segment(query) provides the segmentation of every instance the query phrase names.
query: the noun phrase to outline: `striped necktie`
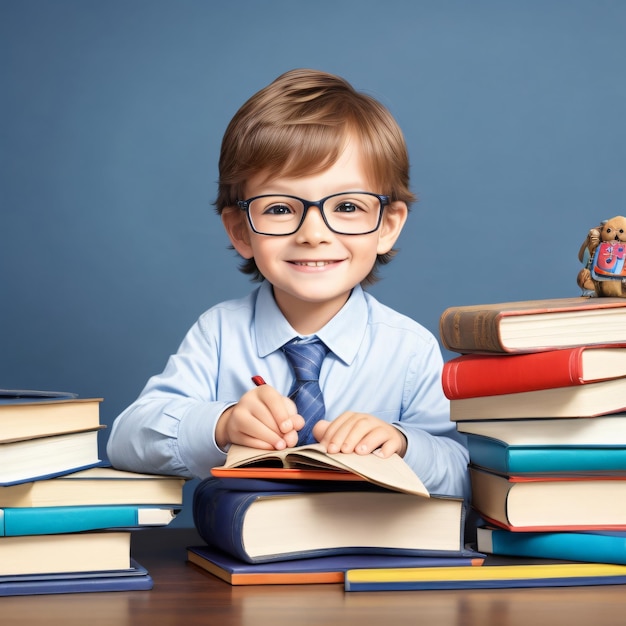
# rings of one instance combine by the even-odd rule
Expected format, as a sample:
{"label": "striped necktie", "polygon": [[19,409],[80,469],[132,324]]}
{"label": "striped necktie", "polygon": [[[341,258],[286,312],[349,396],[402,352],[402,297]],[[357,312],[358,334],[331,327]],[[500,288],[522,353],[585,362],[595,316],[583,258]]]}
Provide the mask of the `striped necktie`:
{"label": "striped necktie", "polygon": [[305,424],[298,434],[298,445],[316,442],[312,435],[313,425],[325,417],[325,408],[322,394],[319,384],[319,375],[323,359],[329,350],[318,338],[313,341],[298,343],[298,339],[285,344],[282,348],[294,372],[296,378],[288,396],[296,403],[298,413],[305,419]]}

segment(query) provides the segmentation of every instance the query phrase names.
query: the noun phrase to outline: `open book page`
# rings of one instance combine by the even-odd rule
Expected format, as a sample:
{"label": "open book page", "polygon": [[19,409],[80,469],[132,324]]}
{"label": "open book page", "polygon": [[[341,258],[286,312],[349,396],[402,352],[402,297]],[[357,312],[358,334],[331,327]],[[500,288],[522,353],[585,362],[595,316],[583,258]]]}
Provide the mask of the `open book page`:
{"label": "open book page", "polygon": [[231,468],[255,465],[262,467],[265,461],[269,465],[281,464],[286,468],[309,468],[347,471],[360,476],[367,481],[392,490],[427,497],[429,493],[421,481],[399,455],[395,454],[385,460],[373,454],[364,455],[339,453],[328,454],[320,443],[316,443],[279,451],[266,451],[235,445],[230,447],[224,467]]}

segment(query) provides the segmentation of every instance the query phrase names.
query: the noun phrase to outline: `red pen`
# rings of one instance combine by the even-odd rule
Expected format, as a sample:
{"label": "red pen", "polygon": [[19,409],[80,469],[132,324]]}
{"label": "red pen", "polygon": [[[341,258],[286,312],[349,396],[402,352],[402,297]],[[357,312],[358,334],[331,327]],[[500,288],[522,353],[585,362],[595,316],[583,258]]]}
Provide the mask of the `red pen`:
{"label": "red pen", "polygon": [[252,376],[252,380],[256,386],[259,386],[267,384],[266,383],[262,377],[258,375],[254,375],[256,376]]}

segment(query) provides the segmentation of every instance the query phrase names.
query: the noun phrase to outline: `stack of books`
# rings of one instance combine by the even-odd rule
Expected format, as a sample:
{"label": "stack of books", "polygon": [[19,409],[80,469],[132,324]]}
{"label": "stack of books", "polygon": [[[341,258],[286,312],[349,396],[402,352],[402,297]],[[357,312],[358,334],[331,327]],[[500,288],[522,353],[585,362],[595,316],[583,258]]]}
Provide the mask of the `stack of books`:
{"label": "stack of books", "polygon": [[444,347],[461,355],[445,362],[442,383],[451,405],[451,417],[459,431],[467,435],[471,463],[472,505],[486,522],[478,531],[478,550],[490,554],[546,558],[626,565],[626,299],[579,297],[447,308],[440,318],[440,334]]}
{"label": "stack of books", "polygon": [[383,460],[375,455],[327,454],[319,443],[281,451],[271,452],[231,445],[225,465],[213,470],[213,477],[201,482],[194,495],[194,522],[205,545],[188,547],[188,561],[234,585],[261,584],[342,583],[347,571],[375,567],[377,574],[392,569],[483,565],[484,556],[464,546],[464,500],[429,494],[421,481],[398,455]]}
{"label": "stack of books", "polygon": [[81,399],[70,393],[33,391],[0,390],[0,596],[82,592],[150,589],[153,583],[149,573],[131,557],[131,530],[146,526],[160,526],[168,524],[181,508],[184,479],[122,472],[105,466],[98,457],[98,434],[101,428],[99,410],[102,398]]}

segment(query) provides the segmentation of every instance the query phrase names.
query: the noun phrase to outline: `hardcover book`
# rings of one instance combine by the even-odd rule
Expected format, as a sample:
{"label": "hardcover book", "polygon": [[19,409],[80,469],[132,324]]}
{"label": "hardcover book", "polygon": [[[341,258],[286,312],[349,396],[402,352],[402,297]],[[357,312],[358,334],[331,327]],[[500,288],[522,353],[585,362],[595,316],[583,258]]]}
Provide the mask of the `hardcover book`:
{"label": "hardcover book", "polygon": [[130,531],[112,531],[47,535],[0,537],[0,576],[8,576],[26,574],[68,573],[128,569],[130,565]]}
{"label": "hardcover book", "polygon": [[619,414],[592,418],[466,421],[457,423],[457,430],[466,435],[469,453],[473,464],[503,474],[550,473],[562,474],[567,473],[612,472],[626,471],[626,415]]}
{"label": "hardcover book", "polygon": [[0,509],[0,536],[13,536],[51,534],[61,534],[114,528],[125,529],[147,526],[164,526],[169,524],[179,512],[181,508],[173,508],[125,505],[95,506],[74,506],[10,508]]}
{"label": "hardcover book", "polygon": [[470,420],[591,417],[616,413],[626,410],[626,376],[582,385],[547,389],[517,393],[450,400],[450,416],[453,421]]}
{"label": "hardcover book", "polygon": [[50,479],[18,484],[0,488],[0,508],[56,506],[115,505],[169,505],[178,507],[182,505],[184,478],[171,476],[132,473],[105,467],[98,467]]}
{"label": "hardcover book", "polygon": [[477,528],[477,546],[479,551],[490,554],[523,557],[556,559],[626,565],[626,532],[620,531],[556,532],[513,532],[503,529]]}
{"label": "hardcover book", "polygon": [[440,317],[439,330],[442,343],[447,350],[460,353],[504,353],[535,352],[582,345],[626,343],[626,299],[614,297],[591,298],[583,297],[574,297],[448,307]]}
{"label": "hardcover book", "polygon": [[448,361],[443,365],[442,383],[445,395],[451,400],[516,393],[585,384],[602,380],[626,376],[626,346],[617,345],[613,346],[584,346],[524,354],[495,355],[479,354],[464,354]]}
{"label": "hardcover book", "polygon": [[132,558],[128,569],[70,573],[29,574],[6,576],[0,576],[0,597],[13,596],[103,592],[149,590],[153,588],[153,581],[147,570]]}
{"label": "hardcover book", "polygon": [[14,390],[0,389],[0,442],[34,438],[71,432],[94,429],[100,426],[100,404],[103,398],[79,398],[74,393],[31,390]]}
{"label": "hardcover book", "polygon": [[366,569],[362,570],[347,570],[345,577],[345,590],[349,592],[366,591],[395,591],[420,590],[515,588],[605,585],[626,584],[626,566],[608,564],[584,563],[551,563],[547,564],[485,565],[475,568],[444,568],[440,567],[379,570]]}
{"label": "hardcover book", "polygon": [[58,476],[98,465],[100,461],[98,454],[98,428],[85,431],[68,433],[0,443],[0,486],[4,486]]}
{"label": "hardcover book", "polygon": [[582,475],[540,476],[519,476],[501,475],[474,467],[469,467],[472,486],[472,506],[491,524],[511,530],[520,531],[626,530],[626,473],[595,476]]}
{"label": "hardcover book", "polygon": [[220,549],[240,560],[252,563],[354,553],[447,556],[466,555],[463,543],[464,508],[462,499],[435,497],[428,498],[378,488],[367,483],[333,482],[333,490],[314,484],[273,482],[273,490],[258,490],[254,483],[248,492],[243,484],[236,490],[225,487],[220,479],[212,478],[201,482],[194,493],[193,514],[196,528],[207,545]]}
{"label": "hardcover book", "polygon": [[215,548],[204,546],[192,546],[187,549],[187,560],[232,585],[257,585],[310,584],[330,583],[343,584],[345,571],[349,569],[372,568],[388,568],[442,566],[480,566],[484,561],[484,555],[476,553],[472,556],[446,557],[408,556],[352,554],[251,564],[237,559]]}

